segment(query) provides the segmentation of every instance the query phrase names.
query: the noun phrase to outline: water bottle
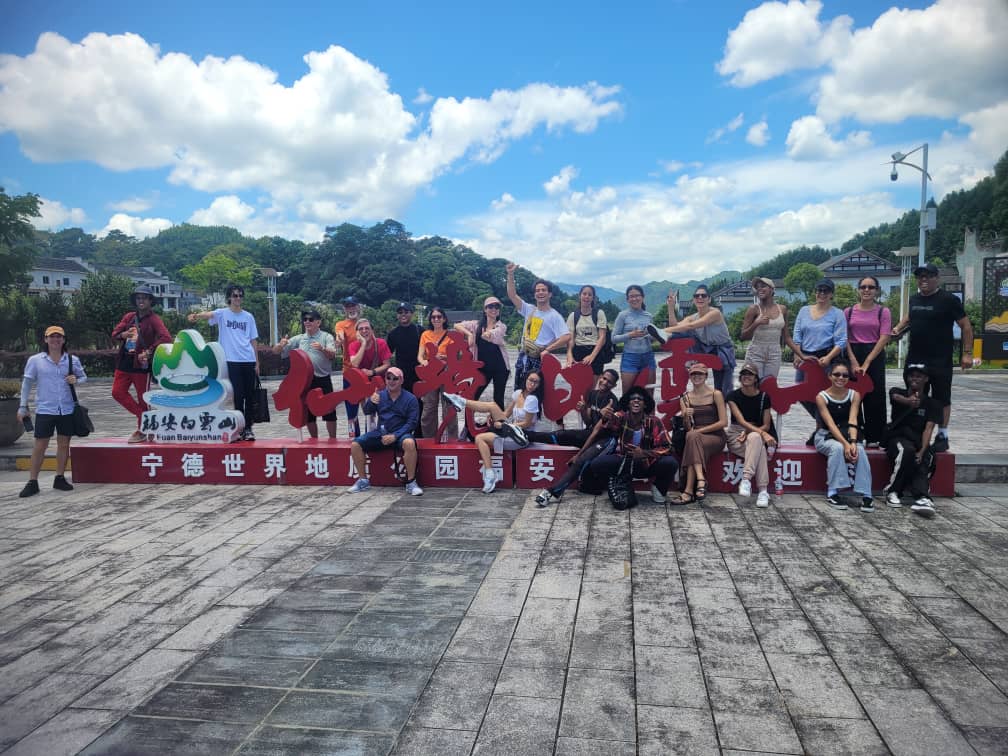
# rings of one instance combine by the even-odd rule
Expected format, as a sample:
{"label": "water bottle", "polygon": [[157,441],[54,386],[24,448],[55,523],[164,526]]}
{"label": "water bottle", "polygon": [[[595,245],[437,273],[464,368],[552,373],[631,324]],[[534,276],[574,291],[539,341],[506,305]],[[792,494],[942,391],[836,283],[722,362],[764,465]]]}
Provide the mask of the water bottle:
{"label": "water bottle", "polygon": [[132,337],[127,337],[125,344],[125,348],[128,353],[135,353],[137,343],[136,338]]}
{"label": "water bottle", "polygon": [[783,479],[780,473],[778,473],[774,485],[774,490],[775,496],[779,499],[783,496],[784,492],[784,484]]}

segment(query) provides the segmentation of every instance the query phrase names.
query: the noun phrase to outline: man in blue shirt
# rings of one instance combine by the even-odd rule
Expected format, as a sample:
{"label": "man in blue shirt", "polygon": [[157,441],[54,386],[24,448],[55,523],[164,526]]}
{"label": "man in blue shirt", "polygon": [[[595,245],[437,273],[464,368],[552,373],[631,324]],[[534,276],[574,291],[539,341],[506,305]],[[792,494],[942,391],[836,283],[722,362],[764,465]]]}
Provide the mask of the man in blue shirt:
{"label": "man in blue shirt", "polygon": [[348,491],[359,492],[369,489],[371,485],[366,475],[366,465],[365,452],[395,447],[402,452],[407,478],[405,486],[408,493],[414,496],[423,495],[423,490],[416,481],[417,459],[417,447],[413,434],[419,421],[419,402],[413,394],[403,389],[403,371],[397,367],[390,367],[385,373],[386,388],[376,392],[364,403],[364,414],[377,414],[379,425],[377,429],[365,433],[352,440],[351,453],[358,479]]}

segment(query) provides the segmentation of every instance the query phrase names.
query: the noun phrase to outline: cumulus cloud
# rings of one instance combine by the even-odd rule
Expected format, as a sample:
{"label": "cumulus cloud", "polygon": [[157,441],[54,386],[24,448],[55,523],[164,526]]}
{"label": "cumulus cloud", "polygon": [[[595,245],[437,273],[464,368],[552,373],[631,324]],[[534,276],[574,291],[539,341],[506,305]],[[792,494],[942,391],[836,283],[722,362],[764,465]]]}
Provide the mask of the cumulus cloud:
{"label": "cumulus cloud", "polygon": [[163,218],[145,218],[129,215],[125,213],[116,213],[111,217],[106,225],[96,235],[100,238],[106,236],[113,230],[117,230],[127,235],[140,239],[151,237],[156,235],[161,231],[173,226],[174,222]]}
{"label": "cumulus cloud", "polygon": [[837,157],[853,149],[866,147],[871,144],[870,134],[865,131],[854,131],[841,140],[834,139],[830,134],[824,122],[818,116],[805,116],[793,122],[786,140],[788,156],[795,160],[816,160]]}
{"label": "cumulus cloud", "polygon": [[506,192],[501,195],[500,198],[491,202],[491,207],[496,210],[502,209],[514,203],[516,198],[511,194]]}
{"label": "cumulus cloud", "polygon": [[55,33],[44,33],[30,55],[0,55],[0,130],[15,133],[26,156],[41,162],[88,160],[113,170],[170,167],[169,181],[213,193],[258,190],[268,192],[272,201],[301,213],[319,209],[333,214],[305,219],[319,222],[392,216],[400,213],[416,192],[462,161],[492,162],[512,143],[539,129],[582,133],[594,130],[600,120],[620,113],[616,88],[592,83],[567,88],[536,82],[515,90],[497,90],[486,98],[437,98],[423,127],[407,108],[382,71],[337,45],[304,55],[307,72],[288,87],[279,83],[275,71],[238,56],[227,58],[209,56],[197,62],[183,53],[165,53],[136,34],[110,35],[94,32],[75,44]]}
{"label": "cumulus cloud", "polygon": [[[304,217],[292,220],[283,209],[275,205],[258,208],[243,201],[240,197],[233,195],[224,195],[215,198],[208,207],[195,211],[187,221],[192,224],[209,226],[222,225],[236,228],[244,234],[256,238],[264,236],[281,236],[286,238],[310,241],[318,241],[322,239],[325,225],[308,220]],[[303,209],[302,217],[320,208]]]}
{"label": "cumulus cloud", "polygon": [[150,209],[153,205],[153,200],[140,197],[133,197],[107,204],[109,209],[120,211],[124,213],[140,213]]}
{"label": "cumulus cloud", "polygon": [[748,131],[746,137],[746,142],[754,146],[761,147],[765,146],[769,141],[770,137],[768,123],[764,120],[751,126]]}
{"label": "cumulus cloud", "polygon": [[568,192],[570,187],[570,183],[578,174],[577,169],[572,165],[568,165],[542,185],[547,195],[553,196],[559,194]]}
{"label": "cumulus cloud", "polygon": [[739,113],[736,117],[723,126],[716,129],[709,135],[705,141],[708,144],[720,141],[724,136],[737,130],[744,124],[744,113]]}
{"label": "cumulus cloud", "polygon": [[849,44],[852,18],[842,15],[825,24],[818,20],[823,4],[817,0],[799,1],[791,0],[785,4],[781,2],[766,2],[746,13],[741,23],[729,33],[722,60],[717,64],[717,71],[724,76],[729,76],[732,84],[741,87],[747,87],[794,70],[813,69],[821,66],[843,51]]}
{"label": "cumulus cloud", "polygon": [[58,201],[40,197],[40,217],[30,219],[33,226],[38,229],[54,231],[60,229],[73,226],[78,227],[83,226],[87,219],[85,211],[80,208],[69,208]]}
{"label": "cumulus cloud", "polygon": [[412,102],[418,105],[426,105],[435,99],[422,87],[420,87],[417,94],[414,98]]}

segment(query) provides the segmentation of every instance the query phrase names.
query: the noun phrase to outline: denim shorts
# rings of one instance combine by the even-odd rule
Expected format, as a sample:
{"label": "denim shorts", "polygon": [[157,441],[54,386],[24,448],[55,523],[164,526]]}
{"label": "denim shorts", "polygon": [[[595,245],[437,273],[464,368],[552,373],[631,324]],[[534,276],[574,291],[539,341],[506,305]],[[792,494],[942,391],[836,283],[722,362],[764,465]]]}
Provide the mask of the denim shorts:
{"label": "denim shorts", "polygon": [[620,368],[620,373],[639,373],[647,369],[656,370],[656,363],[653,351],[649,351],[641,353],[633,353],[623,352],[621,357]]}

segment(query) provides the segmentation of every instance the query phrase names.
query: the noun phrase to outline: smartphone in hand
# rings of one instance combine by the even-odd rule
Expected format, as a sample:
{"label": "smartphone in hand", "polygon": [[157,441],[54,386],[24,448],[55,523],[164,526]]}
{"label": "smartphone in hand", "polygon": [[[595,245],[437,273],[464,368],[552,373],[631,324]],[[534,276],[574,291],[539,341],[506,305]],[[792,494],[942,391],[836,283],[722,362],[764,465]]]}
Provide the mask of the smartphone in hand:
{"label": "smartphone in hand", "polygon": [[22,419],[23,429],[24,427],[25,432],[33,432],[34,426],[30,415],[25,415]]}

